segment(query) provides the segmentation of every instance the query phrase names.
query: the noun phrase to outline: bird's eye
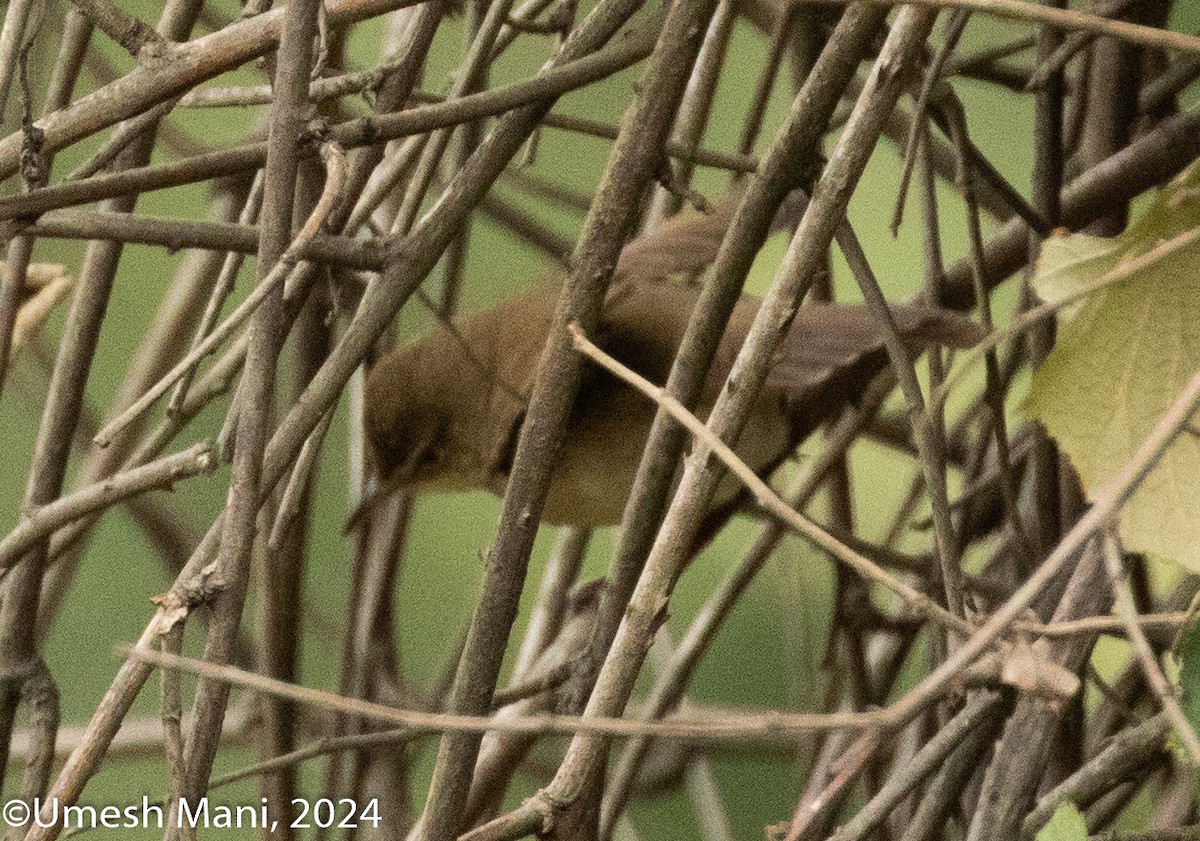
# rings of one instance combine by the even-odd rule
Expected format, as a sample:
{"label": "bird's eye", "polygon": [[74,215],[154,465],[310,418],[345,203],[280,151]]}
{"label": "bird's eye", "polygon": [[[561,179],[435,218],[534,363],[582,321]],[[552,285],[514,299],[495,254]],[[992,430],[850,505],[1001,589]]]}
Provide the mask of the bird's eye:
{"label": "bird's eye", "polygon": [[433,466],[440,462],[444,452],[444,448],[440,442],[436,442],[423,450],[419,460],[420,466]]}
{"label": "bird's eye", "polygon": [[428,427],[422,434],[400,436],[393,447],[394,452],[403,453],[404,457],[397,469],[399,475],[410,477],[417,473],[426,473],[438,467],[444,455],[444,431]]}
{"label": "bird's eye", "polygon": [[419,467],[426,468],[435,467],[441,463],[446,453],[447,445],[445,428],[440,428],[431,435],[422,449],[417,460]]}

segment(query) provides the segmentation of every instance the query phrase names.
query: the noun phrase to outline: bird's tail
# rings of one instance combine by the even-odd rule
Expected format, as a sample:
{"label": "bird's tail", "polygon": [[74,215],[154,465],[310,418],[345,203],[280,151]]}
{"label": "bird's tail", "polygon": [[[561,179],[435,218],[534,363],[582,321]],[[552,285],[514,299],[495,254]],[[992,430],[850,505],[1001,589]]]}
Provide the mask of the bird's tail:
{"label": "bird's tail", "polygon": [[916,303],[893,305],[892,311],[901,335],[916,349],[936,345],[961,349],[972,347],[984,338],[986,331],[979,325],[963,314],[932,305]]}

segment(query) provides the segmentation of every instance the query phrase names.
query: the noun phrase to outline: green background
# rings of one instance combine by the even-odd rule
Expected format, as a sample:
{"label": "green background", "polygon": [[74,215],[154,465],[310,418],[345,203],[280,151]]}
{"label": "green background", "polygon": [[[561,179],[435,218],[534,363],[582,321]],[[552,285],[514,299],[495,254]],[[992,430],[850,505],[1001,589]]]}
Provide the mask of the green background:
{"label": "green background", "polygon": [[[821,666],[831,609],[831,562],[795,540],[787,540],[740,601],[693,680],[691,697],[706,704],[817,710],[828,679]],[[83,726],[121,663],[113,647],[137,639],[153,611],[149,597],[166,589],[171,580],[124,510],[114,510],[94,533],[78,574],[44,652],[61,691],[64,727]],[[493,536],[500,502],[483,493],[423,497],[417,505],[395,604],[405,679],[425,687],[441,673],[476,602],[482,571],[480,556]],[[349,577],[350,544],[341,534],[347,513],[347,412],[341,407],[320,464],[305,588],[308,617],[302,652],[303,684],[335,689]],[[88,406],[99,417],[110,402],[182,257],[157,248],[132,246],[125,250],[88,388]],[[880,144],[851,205],[851,217],[889,297],[914,295],[922,284],[919,203],[915,191],[899,238],[887,232],[898,181],[897,150],[886,140]],[[807,750],[796,761],[785,753],[729,749],[713,753],[717,779],[737,838],[760,839],[764,825],[789,818],[807,770]],[[0,465],[0,531],[17,521],[49,370],[36,354],[24,353],[16,362],[0,405],[5,446]],[[973,138],[1000,170],[1024,192],[1031,178],[1032,98],[958,79]],[[532,285],[553,269],[547,260],[482,218],[472,226],[462,310],[473,311]],[[738,23],[705,141],[710,149],[733,150],[766,51],[766,41],[746,23]],[[862,443],[852,453],[857,523],[866,539],[879,538],[913,472],[911,463]],[[740,517],[685,574],[672,601],[668,628],[677,640],[707,595],[749,545],[760,525]],[[537,173],[583,191],[592,190],[606,162],[609,142],[546,129],[534,164]],[[164,796],[167,776],[161,757],[110,762],[85,790],[85,803],[122,804]],[[260,108],[178,112],[172,119],[196,139],[210,147],[239,139],[263,122]],[[179,485],[168,502],[197,537],[220,510],[230,474],[224,466],[213,475]],[[616,122],[629,101],[638,68],[559,101],[557,112]],[[699,831],[685,797],[669,796],[638,803],[630,812],[642,837],[695,837]],[[139,204],[141,213],[186,219],[204,218],[209,193],[201,186],[145,194]],[[527,77],[543,63],[550,42],[538,36],[523,36],[492,72],[493,86]],[[462,51],[461,21],[451,21],[438,34],[424,87],[441,91]],[[940,195],[946,259],[965,253],[965,211],[944,185]],[[969,24],[961,53],[1021,34],[1023,28],[979,19]],[[377,64],[382,23],[372,22],[355,29],[349,54],[359,68]],[[34,259],[79,266],[84,246],[78,243],[39,241]],[[765,289],[786,245],[778,236],[765,248],[750,280],[751,290]],[[226,406],[222,400],[177,439],[174,450],[216,433]],[[605,574],[614,537],[610,529],[595,537],[583,575],[591,579]],[[792,82],[785,74],[776,88],[760,150],[786,114]],[[34,59],[45,69],[53,59],[57,4],[51,8]],[[54,173],[67,173],[100,144],[90,140],[59,154]],[[254,748],[232,746],[219,756],[217,775],[253,761]],[[720,197],[728,181],[723,173],[700,168],[695,183],[709,197]],[[256,804],[258,787],[251,781],[222,791],[216,800]],[[581,219],[556,211],[538,209],[537,216],[574,237]],[[539,579],[554,535],[543,528],[530,570],[530,582]],[[132,716],[153,717],[158,710],[156,680],[143,690]],[[415,312],[401,317],[401,341],[428,329],[428,318]],[[436,740],[425,739],[415,787],[419,803]],[[120,70],[129,67],[129,58],[98,34],[93,42]],[[258,84],[262,71],[250,68],[219,78],[215,84]],[[855,286],[835,259],[838,298],[856,299]],[[160,7],[149,2],[125,4],[145,21],[156,21]],[[63,325],[61,306],[45,334],[44,346],[52,349]],[[317,797],[318,761],[306,765],[306,795]],[[514,787],[514,796],[530,793],[539,781],[526,775]],[[928,547],[931,535],[918,532],[905,545],[914,551]],[[998,297],[997,313],[1005,312],[1013,298],[1007,290]],[[226,20],[235,12],[230,2],[212,6]],[[239,293],[253,278],[253,261],[247,261]],[[554,752],[547,746],[538,764],[553,768]],[[96,87],[88,73],[76,95]],[[198,625],[192,625],[188,641],[194,651]],[[97,832],[130,838],[128,829]],[[251,603],[246,620],[252,628],[257,611]],[[507,187],[500,193],[530,203]],[[824,518],[820,500],[811,509]]]}

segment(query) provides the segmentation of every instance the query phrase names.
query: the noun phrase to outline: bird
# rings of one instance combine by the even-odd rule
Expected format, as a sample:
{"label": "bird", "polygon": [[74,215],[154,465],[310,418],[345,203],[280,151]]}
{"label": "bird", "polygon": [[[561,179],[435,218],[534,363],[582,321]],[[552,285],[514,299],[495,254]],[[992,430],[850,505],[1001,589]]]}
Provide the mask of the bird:
{"label": "bird", "polygon": [[[416,492],[486,490],[500,496],[506,487],[525,411],[565,279],[560,275],[484,311],[442,326],[427,337],[381,355],[365,380],[364,423],[381,486]],[[806,303],[798,308],[735,450],[759,475],[768,475],[814,430],[856,399],[889,362],[875,317],[863,305]],[[602,349],[652,382],[665,383],[701,289],[690,279],[713,262],[733,209],[730,201],[707,213],[681,213],[655,231],[629,241],[619,257],[593,340]],[[657,407],[636,389],[587,361],[542,512],[542,522],[591,527],[619,524]],[[890,307],[900,334],[912,354],[934,345],[969,348],[981,338],[982,330],[963,314],[922,303],[900,303]],[[760,305],[757,298],[743,294],[735,305],[694,410],[702,420],[713,406]],[[714,505],[730,500],[738,490],[729,479]]]}

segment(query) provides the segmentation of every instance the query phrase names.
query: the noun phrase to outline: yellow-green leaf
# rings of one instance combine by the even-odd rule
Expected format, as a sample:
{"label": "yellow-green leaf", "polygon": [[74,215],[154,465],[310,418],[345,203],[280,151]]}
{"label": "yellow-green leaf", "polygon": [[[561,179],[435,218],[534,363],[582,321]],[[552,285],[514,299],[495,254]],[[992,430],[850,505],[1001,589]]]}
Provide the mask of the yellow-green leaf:
{"label": "yellow-green leaf", "polygon": [[[1085,289],[1094,289],[1064,310],[1055,347],[1034,377],[1026,406],[1031,415],[1043,422],[1069,456],[1089,492],[1105,485],[1129,460],[1200,365],[1200,178],[1200,168],[1192,167],[1156,197],[1140,218],[1112,240],[1075,234],[1046,241],[1033,287],[1044,300],[1059,303]],[[1120,514],[1121,533],[1127,548],[1163,555],[1200,572],[1200,438],[1187,432],[1179,436]],[[1097,289],[1096,283],[1107,276],[1121,279]]]}
{"label": "yellow-green leaf", "polygon": [[1059,806],[1050,820],[1037,834],[1036,841],[1086,841],[1088,834],[1086,823],[1078,808],[1069,801]]}

